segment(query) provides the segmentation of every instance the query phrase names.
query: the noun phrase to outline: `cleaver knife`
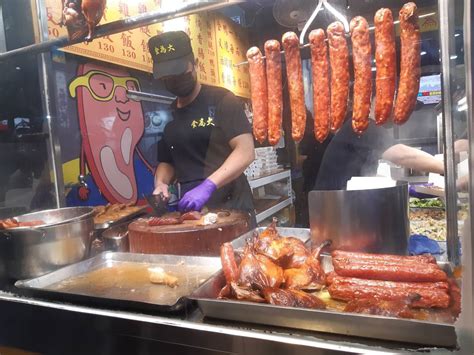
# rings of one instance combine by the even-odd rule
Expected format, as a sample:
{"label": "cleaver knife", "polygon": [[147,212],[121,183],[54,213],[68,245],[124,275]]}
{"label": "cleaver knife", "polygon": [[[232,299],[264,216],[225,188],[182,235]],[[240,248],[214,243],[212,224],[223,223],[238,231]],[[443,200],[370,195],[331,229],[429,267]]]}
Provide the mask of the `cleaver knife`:
{"label": "cleaver knife", "polygon": [[163,215],[168,212],[167,203],[166,199],[164,198],[163,194],[158,194],[160,195],[143,195],[152,209],[154,215],[159,217]]}

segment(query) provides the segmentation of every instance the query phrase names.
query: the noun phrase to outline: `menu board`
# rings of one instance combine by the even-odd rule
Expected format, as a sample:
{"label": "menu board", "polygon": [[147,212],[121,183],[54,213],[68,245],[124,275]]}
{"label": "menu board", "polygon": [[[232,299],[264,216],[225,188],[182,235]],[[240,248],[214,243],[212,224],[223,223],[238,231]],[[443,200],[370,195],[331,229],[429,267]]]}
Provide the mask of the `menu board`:
{"label": "menu board", "polygon": [[[89,43],[82,43],[62,48],[63,51],[147,72],[152,72],[152,61],[147,44],[150,37],[171,30],[182,30],[188,33],[197,62],[197,70],[200,81],[204,84],[225,87],[242,97],[250,97],[250,89],[248,71],[247,66],[235,67],[232,65],[245,60],[245,52],[248,47],[247,34],[237,25],[223,15],[204,12],[143,27],[96,39]],[[108,0],[106,11],[100,24],[106,23],[156,10],[164,4],[160,1],[152,0],[131,1],[117,0]],[[46,0],[48,19],[49,38],[55,38],[67,35],[66,28],[60,26],[62,9],[58,0]],[[175,6],[179,4],[183,0],[174,0]]]}

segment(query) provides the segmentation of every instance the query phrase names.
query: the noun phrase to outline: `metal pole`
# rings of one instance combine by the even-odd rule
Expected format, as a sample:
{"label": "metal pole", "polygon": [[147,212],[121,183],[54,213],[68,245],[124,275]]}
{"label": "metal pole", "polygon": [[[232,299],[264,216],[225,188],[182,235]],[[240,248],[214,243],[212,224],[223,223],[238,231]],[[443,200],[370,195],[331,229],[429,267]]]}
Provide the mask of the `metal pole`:
{"label": "metal pole", "polygon": [[[65,205],[64,183],[62,171],[61,154],[59,140],[55,131],[55,125],[52,118],[56,116],[56,109],[54,101],[52,77],[52,66],[50,53],[42,53],[38,58],[38,66],[40,85],[42,96],[42,103],[45,120],[48,132],[48,150],[51,161],[51,168],[54,178],[54,184],[56,207],[59,208]],[[39,21],[38,22],[39,26],[38,31],[40,41],[48,39],[48,25],[47,20],[46,7],[43,0],[36,0],[36,9]]]}
{"label": "metal pole", "polygon": [[463,240],[462,245],[462,264],[463,268],[462,279],[462,310],[459,321],[456,328],[461,349],[466,353],[474,348],[474,284],[473,267],[474,245],[472,238],[474,234],[472,229],[474,218],[474,211],[473,207],[474,197],[474,114],[473,110],[474,106],[473,90],[474,76],[473,68],[474,54],[474,48],[471,43],[474,39],[472,34],[473,26],[474,7],[471,0],[464,0],[464,57],[466,80],[465,90],[466,94],[467,106],[466,114],[469,145],[469,218],[465,221],[465,225],[462,236]]}
{"label": "metal pole", "polygon": [[6,40],[4,23],[3,16],[3,5],[0,1],[0,53],[2,53],[6,52],[7,49],[6,44]]}
{"label": "metal pole", "polygon": [[[215,9],[234,3],[244,2],[242,1],[220,0],[214,1],[200,1],[182,6],[175,10],[167,11],[158,10],[116,21],[102,25],[97,27],[93,39],[126,31],[145,26],[168,20],[178,17],[186,16],[198,12]],[[70,41],[66,36],[55,39],[27,46],[0,54],[0,62],[10,59],[18,55],[33,54],[37,54],[48,51],[53,47],[64,47],[82,42],[83,40]]]}
{"label": "metal pole", "polygon": [[448,260],[455,265],[459,265],[459,242],[457,216],[456,166],[455,161],[452,108],[451,79],[451,63],[450,56],[454,48],[450,48],[454,42],[453,13],[454,9],[451,0],[439,0],[440,33],[442,72],[443,110],[443,121],[444,143],[445,149],[444,154],[445,176],[446,211],[447,225],[447,246]]}

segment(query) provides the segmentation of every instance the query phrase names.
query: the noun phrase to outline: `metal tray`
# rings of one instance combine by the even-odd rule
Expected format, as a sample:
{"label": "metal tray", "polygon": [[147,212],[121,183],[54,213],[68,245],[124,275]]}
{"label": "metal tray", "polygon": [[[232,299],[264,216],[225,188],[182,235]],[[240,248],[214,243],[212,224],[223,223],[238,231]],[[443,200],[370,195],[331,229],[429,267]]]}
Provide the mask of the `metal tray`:
{"label": "metal tray", "polygon": [[[455,328],[453,324],[442,323],[349,313],[326,310],[320,310],[286,307],[232,300],[221,300],[217,299],[218,294],[225,284],[225,278],[222,269],[191,294],[190,299],[197,301],[198,305],[205,317],[290,328],[346,335],[436,346],[452,347],[457,346]],[[333,270],[331,258],[329,255],[322,255],[321,260],[324,271],[329,272]],[[234,247],[243,245],[244,236],[234,241]],[[281,228],[280,233],[285,236],[290,235],[293,229],[289,228],[284,235]],[[448,271],[449,271],[449,263],[438,263]]]}
{"label": "metal tray", "polygon": [[[188,295],[212,275],[221,268],[220,258],[214,257],[200,257],[165,255],[153,255],[105,252],[82,262],[74,264],[38,278],[16,282],[15,286],[21,289],[21,293],[30,296],[37,296],[67,302],[74,302],[92,304],[105,307],[152,312],[176,312],[181,310],[185,307]],[[147,268],[152,266],[159,266],[179,279],[179,285],[175,288],[171,288],[165,285],[157,285],[149,282]]]}
{"label": "metal tray", "polygon": [[149,206],[142,206],[141,208],[136,211],[116,220],[114,220],[102,223],[98,223],[94,225],[95,230],[101,231],[109,228],[116,225],[129,221],[145,214],[148,207]]}

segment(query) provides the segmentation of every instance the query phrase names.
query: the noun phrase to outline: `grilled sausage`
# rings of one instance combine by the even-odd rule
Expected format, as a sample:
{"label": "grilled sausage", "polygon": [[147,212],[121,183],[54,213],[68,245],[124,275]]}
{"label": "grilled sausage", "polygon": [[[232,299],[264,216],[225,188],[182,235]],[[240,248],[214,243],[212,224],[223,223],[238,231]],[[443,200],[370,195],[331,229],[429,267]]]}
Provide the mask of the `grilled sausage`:
{"label": "grilled sausage", "polygon": [[376,84],[375,107],[375,120],[377,125],[383,125],[390,117],[392,112],[396,83],[396,52],[394,26],[391,9],[383,8],[377,11],[374,18],[375,32],[375,48],[376,70]]}
{"label": "grilled sausage", "polygon": [[314,132],[316,140],[322,143],[328,137],[330,126],[330,98],[329,75],[329,63],[327,55],[327,50],[326,37],[324,31],[321,29],[312,30],[309,36],[309,41],[311,45],[311,59],[312,71],[313,93],[314,117]]}
{"label": "grilled sausage", "polygon": [[336,250],[331,253],[333,259],[343,259],[357,261],[385,262],[391,262],[399,264],[413,263],[417,264],[424,263],[432,263],[436,264],[436,258],[430,255],[405,256],[386,254],[376,254]]}
{"label": "grilled sausage", "polygon": [[271,145],[276,145],[279,141],[281,136],[282,114],[282,84],[280,44],[277,40],[268,40],[265,44],[266,68],[268,99],[268,140]]}
{"label": "grilled sausage", "polygon": [[179,218],[171,217],[152,217],[148,222],[148,226],[159,226],[174,225],[181,224],[182,222]]}
{"label": "grilled sausage", "polygon": [[288,32],[283,35],[282,40],[283,47],[285,52],[287,77],[292,118],[292,137],[294,141],[299,142],[303,138],[306,121],[306,111],[304,97],[304,93],[302,73],[302,68],[298,36],[293,32]]}
{"label": "grilled sausage", "polygon": [[421,68],[420,67],[420,33],[418,23],[417,7],[414,3],[410,2],[404,5],[400,11],[399,17],[400,23],[401,54],[400,77],[396,101],[394,111],[394,122],[397,124],[402,124],[408,120],[415,107],[419,88]]}
{"label": "grilled sausage", "polygon": [[417,295],[418,297],[414,298],[411,304],[412,307],[427,308],[437,307],[440,308],[447,308],[450,302],[449,287],[446,282],[426,283],[419,283],[397,282],[368,280],[353,278],[334,276],[328,290],[332,298],[344,301],[350,301],[355,299],[372,298],[390,301],[405,300],[412,295]]}
{"label": "grilled sausage", "polygon": [[365,18],[358,16],[351,20],[350,26],[353,52],[354,78],[353,108],[352,125],[354,132],[359,135],[363,133],[367,128],[369,124],[369,116],[372,91],[371,68],[371,46],[369,32],[369,25]]}
{"label": "grilled sausage", "polygon": [[345,38],[345,32],[343,24],[340,22],[334,22],[327,27],[327,32],[329,47],[329,53],[331,72],[331,130],[336,131],[342,126],[346,114],[349,89],[349,54],[347,42]]}
{"label": "grilled sausage", "polygon": [[255,138],[258,142],[263,143],[267,137],[268,115],[268,107],[267,86],[265,68],[265,64],[261,52],[258,47],[251,47],[247,52],[247,57],[249,65],[250,80],[251,86],[251,98],[253,110],[253,133]]}
{"label": "grilled sausage", "polygon": [[413,263],[399,264],[392,262],[377,262],[343,259],[333,259],[333,264],[335,272],[341,276],[354,277],[377,280],[399,281],[408,282],[428,282],[447,281],[447,274],[435,264],[429,263],[423,263],[417,264]]}
{"label": "grilled sausage", "polygon": [[229,284],[232,282],[236,282],[239,276],[239,273],[236,261],[235,262],[234,249],[230,243],[223,243],[220,249],[220,254],[222,266],[226,280],[227,284]]}

